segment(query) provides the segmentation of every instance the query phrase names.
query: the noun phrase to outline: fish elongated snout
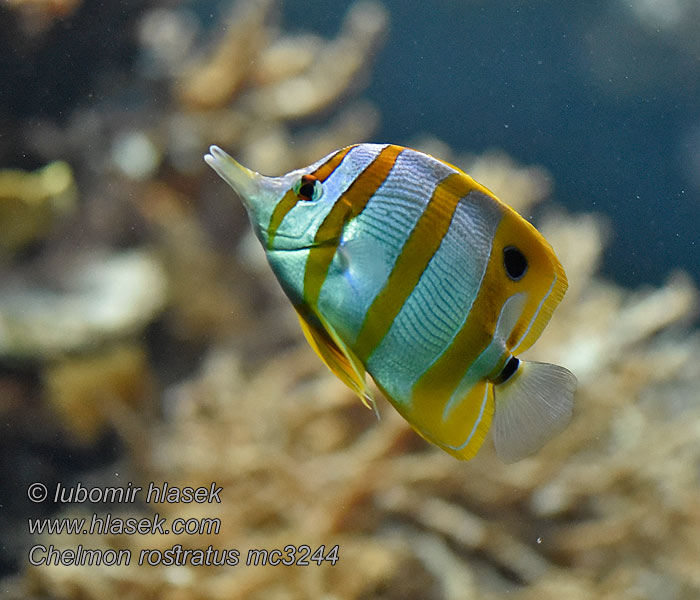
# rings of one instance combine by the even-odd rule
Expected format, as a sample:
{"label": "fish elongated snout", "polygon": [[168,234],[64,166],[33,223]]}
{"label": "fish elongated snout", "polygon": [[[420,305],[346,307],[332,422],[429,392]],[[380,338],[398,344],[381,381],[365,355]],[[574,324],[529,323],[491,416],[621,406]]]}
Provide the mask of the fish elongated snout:
{"label": "fish elongated snout", "polygon": [[288,185],[284,177],[267,177],[240,164],[227,153],[216,145],[212,145],[204,159],[217,173],[237,194],[241,198],[256,232],[260,237],[263,224],[268,224],[273,210]]}
{"label": "fish elongated snout", "polygon": [[264,184],[265,177],[256,172],[249,169],[240,164],[227,153],[216,145],[212,145],[204,158],[207,163],[216,171],[219,176],[231,186],[246,204],[251,200],[259,196],[266,186]]}

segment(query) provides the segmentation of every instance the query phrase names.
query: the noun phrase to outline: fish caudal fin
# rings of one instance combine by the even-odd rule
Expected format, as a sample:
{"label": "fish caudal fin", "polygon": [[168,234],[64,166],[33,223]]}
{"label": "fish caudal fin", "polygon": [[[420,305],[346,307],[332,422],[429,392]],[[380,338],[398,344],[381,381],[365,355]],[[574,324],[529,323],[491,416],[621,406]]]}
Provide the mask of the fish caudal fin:
{"label": "fish caudal fin", "polygon": [[563,430],[570,420],[573,407],[573,396],[577,383],[576,377],[569,371],[563,367],[554,364],[521,361],[517,370],[508,380],[495,386],[495,413],[493,425],[494,444],[500,459],[507,463],[514,462],[536,451],[550,439]]}

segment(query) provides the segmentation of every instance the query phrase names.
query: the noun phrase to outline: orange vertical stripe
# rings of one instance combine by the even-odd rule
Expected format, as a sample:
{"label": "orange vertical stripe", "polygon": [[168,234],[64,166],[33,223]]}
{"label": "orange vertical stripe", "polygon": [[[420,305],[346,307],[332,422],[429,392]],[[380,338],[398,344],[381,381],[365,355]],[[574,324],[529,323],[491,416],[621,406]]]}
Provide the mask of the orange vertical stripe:
{"label": "orange vertical stripe", "polygon": [[472,180],[459,173],[453,173],[447,177],[436,187],[430,200],[424,211],[403,247],[385,285],[368,310],[361,330],[354,346],[355,353],[362,361],[366,361],[387,333],[406,300],[412,292],[448,230],[459,201],[474,188]]}
{"label": "orange vertical stripe", "polygon": [[316,233],[313,246],[310,250],[307,260],[304,281],[304,299],[310,306],[315,308],[330,265],[339,245],[343,228],[347,222],[359,215],[389,174],[403,148],[395,145],[388,145],[378,155],[357,177],[343,194],[338,198]]}
{"label": "orange vertical stripe", "polygon": [[[268,249],[272,249],[273,242],[278,229],[286,215],[294,208],[299,200],[296,194],[293,190],[288,190],[273,211],[268,228]],[[334,154],[322,165],[312,173],[316,178],[323,182],[329,177],[342,162],[345,157],[356,145],[352,145],[338,151]]]}

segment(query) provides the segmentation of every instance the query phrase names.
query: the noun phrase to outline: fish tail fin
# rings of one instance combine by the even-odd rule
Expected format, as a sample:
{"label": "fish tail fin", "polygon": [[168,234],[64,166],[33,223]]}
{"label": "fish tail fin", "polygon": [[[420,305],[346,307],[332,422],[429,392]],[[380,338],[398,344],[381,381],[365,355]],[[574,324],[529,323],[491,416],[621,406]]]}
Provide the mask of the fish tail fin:
{"label": "fish tail fin", "polygon": [[566,427],[572,415],[574,393],[577,383],[576,377],[564,367],[547,363],[521,361],[515,373],[503,383],[494,386],[496,406],[493,427],[494,444],[498,455],[506,463],[514,462],[534,452]]}

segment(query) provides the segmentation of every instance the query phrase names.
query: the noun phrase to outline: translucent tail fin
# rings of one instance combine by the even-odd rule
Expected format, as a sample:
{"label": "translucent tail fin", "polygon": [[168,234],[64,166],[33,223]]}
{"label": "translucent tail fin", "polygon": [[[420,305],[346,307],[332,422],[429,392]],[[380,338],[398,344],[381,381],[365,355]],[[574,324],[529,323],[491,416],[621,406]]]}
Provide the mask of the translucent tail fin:
{"label": "translucent tail fin", "polygon": [[517,371],[504,383],[494,386],[496,407],[493,425],[493,433],[496,450],[500,458],[505,462],[514,462],[534,452],[566,427],[571,417],[573,406],[573,396],[577,383],[576,377],[569,371],[563,367],[554,364],[521,361]]}

